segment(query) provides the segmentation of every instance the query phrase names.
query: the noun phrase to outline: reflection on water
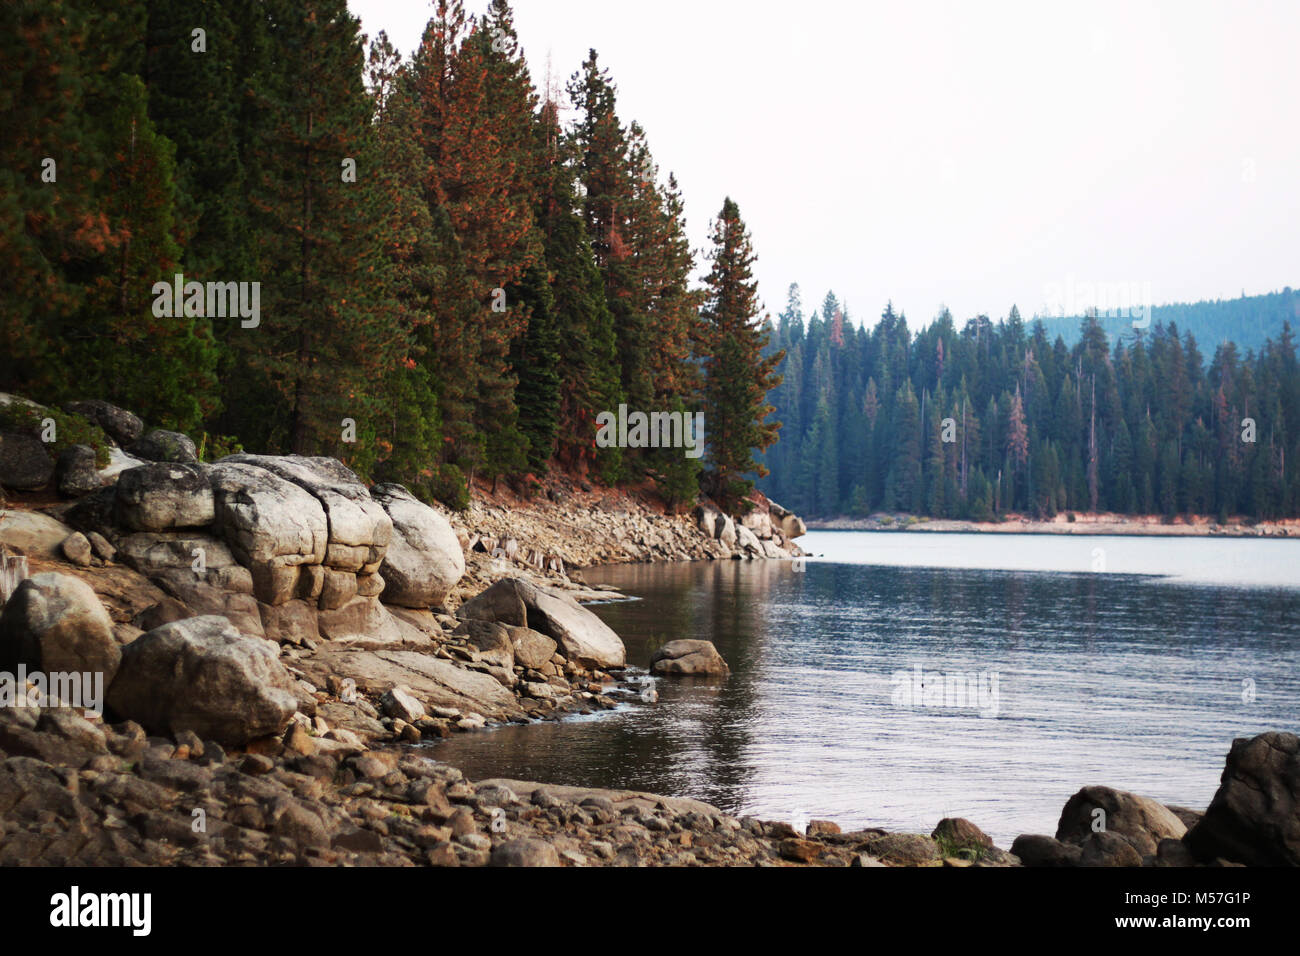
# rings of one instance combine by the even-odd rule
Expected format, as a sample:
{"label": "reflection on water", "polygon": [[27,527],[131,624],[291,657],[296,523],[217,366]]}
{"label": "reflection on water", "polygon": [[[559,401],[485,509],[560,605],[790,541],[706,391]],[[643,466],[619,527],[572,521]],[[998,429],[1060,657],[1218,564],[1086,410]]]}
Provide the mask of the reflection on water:
{"label": "reflection on water", "polygon": [[[849,825],[927,831],[944,815],[965,815],[1006,846],[1020,832],[1053,832],[1065,799],[1083,785],[1105,784],[1200,808],[1209,803],[1232,738],[1272,729],[1296,731],[1300,704],[1300,542],[1284,541],[943,535],[889,535],[842,532],[809,534],[808,549],[826,555],[797,572],[789,562],[712,562],[614,567],[586,573],[589,580],[614,583],[638,599],[593,608],[625,638],[630,664],[644,668],[659,643],[686,636],[713,640],[733,669],[724,683],[655,679],[660,699],[587,718],[465,735],[434,745],[435,753],[475,778],[500,776],[694,796],[734,812],[771,818],[824,817]],[[1107,573],[1089,573],[1097,547],[1104,548]],[[985,698],[956,696],[973,681]],[[932,567],[938,559],[964,567]]]}

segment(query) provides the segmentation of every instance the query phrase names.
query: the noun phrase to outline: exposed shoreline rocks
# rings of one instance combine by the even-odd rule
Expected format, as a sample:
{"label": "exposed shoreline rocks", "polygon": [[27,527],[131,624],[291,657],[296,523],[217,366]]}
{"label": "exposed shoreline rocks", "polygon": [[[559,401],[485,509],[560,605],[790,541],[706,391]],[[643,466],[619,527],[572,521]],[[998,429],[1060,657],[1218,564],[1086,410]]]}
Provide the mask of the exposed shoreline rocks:
{"label": "exposed shoreline rocks", "polygon": [[[8,673],[55,671],[97,678],[103,712],[45,693],[37,683],[0,683],[11,698],[0,710],[0,863],[176,864],[1013,866],[1026,865],[1177,865],[1296,861],[1297,737],[1280,733],[1235,743],[1220,791],[1205,815],[1104,788],[1085,788],[1066,805],[1056,836],[1021,836],[1008,854],[968,820],[944,820],[931,835],[865,830],[844,833],[831,821],[813,821],[806,830],[729,814],[696,800],[502,780],[472,782],[420,751],[420,743],[459,732],[612,708],[628,658],[620,637],[578,601],[609,595],[586,587],[575,568],[606,561],[778,558],[797,554],[803,521],[757,494],[743,515],[726,515],[705,499],[690,516],[664,515],[632,496],[600,502],[548,498],[517,510],[479,502],[464,515],[446,515],[393,484],[369,488],[336,459],[240,454],[203,464],[187,436],[155,429],[104,402],[76,406],[109,447],[59,459],[6,432],[0,475],[18,474],[20,492],[40,468],[46,486],[72,500],[39,513],[16,507],[0,512],[0,542],[24,560],[25,571],[0,614],[0,667]],[[725,678],[728,666],[708,641],[672,641],[651,662],[658,673]]]}

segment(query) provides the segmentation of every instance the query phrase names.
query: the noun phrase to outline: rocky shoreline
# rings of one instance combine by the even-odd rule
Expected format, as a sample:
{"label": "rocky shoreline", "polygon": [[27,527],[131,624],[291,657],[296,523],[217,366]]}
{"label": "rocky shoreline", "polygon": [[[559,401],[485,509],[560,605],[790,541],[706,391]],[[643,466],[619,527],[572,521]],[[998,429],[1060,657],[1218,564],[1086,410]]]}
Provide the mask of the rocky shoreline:
{"label": "rocky shoreline", "polygon": [[[390,483],[368,487],[335,459],[240,454],[203,464],[188,436],[145,428],[130,412],[87,401],[68,412],[101,432],[106,446],[73,445],[52,458],[28,433],[0,433],[0,482],[22,498],[0,511],[0,863],[66,865],[589,865],[1044,866],[1300,863],[1300,827],[1295,825],[1300,738],[1276,733],[1235,743],[1219,794],[1204,816],[1105,788],[1087,788],[1067,804],[1055,837],[1024,836],[1002,851],[968,820],[944,820],[928,836],[866,829],[844,834],[829,820],[802,827],[732,815],[692,799],[501,780],[467,781],[458,770],[430,758],[421,744],[447,735],[613,708],[626,692],[627,655],[620,637],[579,602],[610,594],[586,586],[574,567],[588,561],[771,558],[795,555],[803,521],[759,496],[748,514],[735,519],[703,500],[690,517],[656,513],[650,504],[564,495],[513,510],[491,502],[451,517]],[[725,678],[727,664],[708,641],[672,641],[645,664],[666,678]],[[1290,803],[1259,800],[1261,791],[1287,793]],[[1108,822],[1101,832],[1091,826],[1099,808]],[[54,413],[27,403],[37,422]]]}

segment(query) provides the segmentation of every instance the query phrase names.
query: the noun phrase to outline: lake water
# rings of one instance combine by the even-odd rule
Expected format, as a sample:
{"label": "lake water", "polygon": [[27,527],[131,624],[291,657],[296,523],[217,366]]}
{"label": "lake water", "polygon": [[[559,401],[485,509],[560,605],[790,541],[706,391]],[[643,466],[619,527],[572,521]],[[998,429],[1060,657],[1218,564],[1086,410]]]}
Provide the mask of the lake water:
{"label": "lake water", "polygon": [[498,776],[698,797],[734,813],[788,820],[831,818],[846,829],[867,826],[928,833],[942,816],[967,816],[1005,847],[1020,833],[1053,833],[1066,798],[1084,785],[1102,784],[1203,810],[1215,791],[1231,740],[1269,730],[1300,731],[1300,540],[905,533],[813,532],[799,542],[817,556],[802,563],[732,561],[610,567],[586,572],[587,580],[613,583],[637,599],[592,606],[623,638],[641,681],[655,646],[678,637],[712,639],[733,670],[722,683],[655,678],[659,699],[584,718],[463,735],[434,745],[435,756],[459,767],[473,779]]}

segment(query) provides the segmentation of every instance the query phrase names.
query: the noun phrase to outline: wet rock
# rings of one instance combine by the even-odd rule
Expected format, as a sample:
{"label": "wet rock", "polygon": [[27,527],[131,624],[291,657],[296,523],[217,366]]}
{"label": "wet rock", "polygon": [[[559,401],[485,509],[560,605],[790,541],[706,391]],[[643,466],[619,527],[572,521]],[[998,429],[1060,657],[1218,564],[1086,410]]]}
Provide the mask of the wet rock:
{"label": "wet rock", "polygon": [[650,668],[653,673],[688,676],[726,676],[729,672],[729,667],[712,642],[704,640],[682,640],[669,641],[654,652]]}
{"label": "wet rock", "polygon": [[186,729],[225,745],[242,745],[257,737],[281,733],[298,705],[292,677],[281,665],[271,643],[242,635],[222,617],[206,616],[168,624],[145,634],[122,650],[122,665],[107,694],[112,710],[154,731],[173,734]]}

